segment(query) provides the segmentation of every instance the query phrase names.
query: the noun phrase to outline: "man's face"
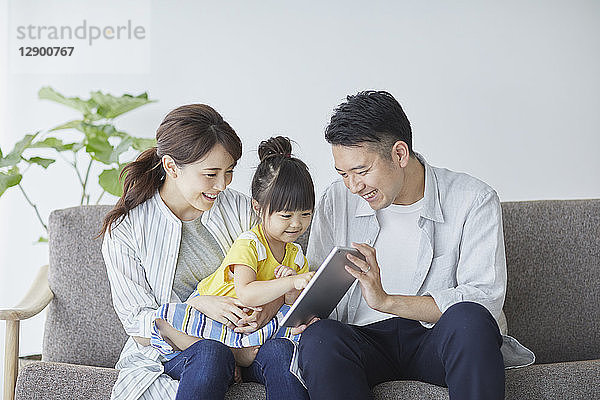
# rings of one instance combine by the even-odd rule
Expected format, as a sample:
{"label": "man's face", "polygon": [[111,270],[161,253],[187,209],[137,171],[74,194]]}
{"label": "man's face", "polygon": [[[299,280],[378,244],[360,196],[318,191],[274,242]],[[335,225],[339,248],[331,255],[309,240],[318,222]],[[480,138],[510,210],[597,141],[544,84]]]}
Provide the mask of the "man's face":
{"label": "man's face", "polygon": [[395,202],[401,195],[405,179],[404,171],[397,162],[382,157],[367,145],[363,145],[355,147],[349,147],[333,144],[332,149],[336,170],[342,177],[346,186],[352,193],[360,196],[367,201],[372,209],[379,210],[384,208]]}

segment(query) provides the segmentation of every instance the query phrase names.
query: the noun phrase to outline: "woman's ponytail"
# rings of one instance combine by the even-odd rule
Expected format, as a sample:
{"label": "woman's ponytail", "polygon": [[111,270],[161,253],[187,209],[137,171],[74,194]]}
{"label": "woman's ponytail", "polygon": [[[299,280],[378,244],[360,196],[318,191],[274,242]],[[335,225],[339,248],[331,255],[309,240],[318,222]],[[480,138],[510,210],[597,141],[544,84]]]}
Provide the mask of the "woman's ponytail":
{"label": "woman's ponytail", "polygon": [[157,153],[157,146],[144,151],[138,156],[136,160],[128,164],[122,171],[120,175],[120,179],[123,183],[123,194],[109,213],[105,216],[102,228],[99,236],[103,235],[108,231],[109,235],[115,222],[119,223],[120,218],[127,215],[129,211],[152,197],[157,189],[160,187],[164,179],[165,173],[161,163],[161,159]]}

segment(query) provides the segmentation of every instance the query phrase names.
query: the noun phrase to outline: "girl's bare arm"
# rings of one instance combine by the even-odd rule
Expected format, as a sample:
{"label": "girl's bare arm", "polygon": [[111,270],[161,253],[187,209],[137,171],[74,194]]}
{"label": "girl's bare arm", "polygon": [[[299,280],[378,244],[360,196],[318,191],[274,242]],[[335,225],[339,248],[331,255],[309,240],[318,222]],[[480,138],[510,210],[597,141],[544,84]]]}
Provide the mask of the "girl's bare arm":
{"label": "girl's bare arm", "polygon": [[270,302],[280,297],[291,290],[296,289],[303,289],[307,285],[314,273],[310,272],[298,275],[288,276],[266,281],[257,281],[255,270],[245,265],[237,264],[229,267],[233,270],[235,290],[238,298],[244,305],[251,306],[259,306]]}

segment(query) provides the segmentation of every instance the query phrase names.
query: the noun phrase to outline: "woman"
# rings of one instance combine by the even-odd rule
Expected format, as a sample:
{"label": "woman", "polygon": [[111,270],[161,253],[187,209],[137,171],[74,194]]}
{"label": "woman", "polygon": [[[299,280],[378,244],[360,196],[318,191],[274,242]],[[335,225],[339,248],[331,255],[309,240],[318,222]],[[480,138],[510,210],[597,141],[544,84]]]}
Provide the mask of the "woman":
{"label": "woman", "polygon": [[[157,147],[145,151],[124,169],[124,194],[105,218],[102,232],[104,239],[102,249],[111,286],[114,307],[129,337],[116,367],[120,372],[112,394],[113,399],[151,398],[156,399],[223,399],[234,376],[235,363],[232,351],[222,343],[210,340],[202,340],[169,357],[162,356],[147,344],[156,310],[161,304],[185,300],[200,280],[214,271],[237,236],[257,223],[249,197],[227,188],[232,179],[233,169],[242,152],[241,142],[235,131],[208,105],[195,104],[180,107],[170,112],[156,131]],[[277,338],[262,346],[253,364],[244,371],[244,379],[266,384],[268,398],[308,398],[305,389],[289,371],[293,350],[292,342]],[[272,318],[283,302],[280,298],[253,313],[236,299],[219,296],[196,296],[190,304],[208,317],[243,332],[256,330]]]}

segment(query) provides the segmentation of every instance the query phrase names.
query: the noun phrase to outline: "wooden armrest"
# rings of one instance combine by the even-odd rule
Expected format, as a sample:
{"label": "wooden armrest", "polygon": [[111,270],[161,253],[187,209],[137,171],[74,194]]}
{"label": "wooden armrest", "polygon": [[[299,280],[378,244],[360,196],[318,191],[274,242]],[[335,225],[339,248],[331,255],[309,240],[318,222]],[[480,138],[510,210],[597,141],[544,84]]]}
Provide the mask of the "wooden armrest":
{"label": "wooden armrest", "polygon": [[17,321],[27,319],[40,313],[50,302],[53,299],[54,295],[49,287],[48,278],[48,265],[44,265],[39,270],[35,279],[28,292],[20,303],[16,306],[12,308],[6,308],[0,309],[0,320]]}

